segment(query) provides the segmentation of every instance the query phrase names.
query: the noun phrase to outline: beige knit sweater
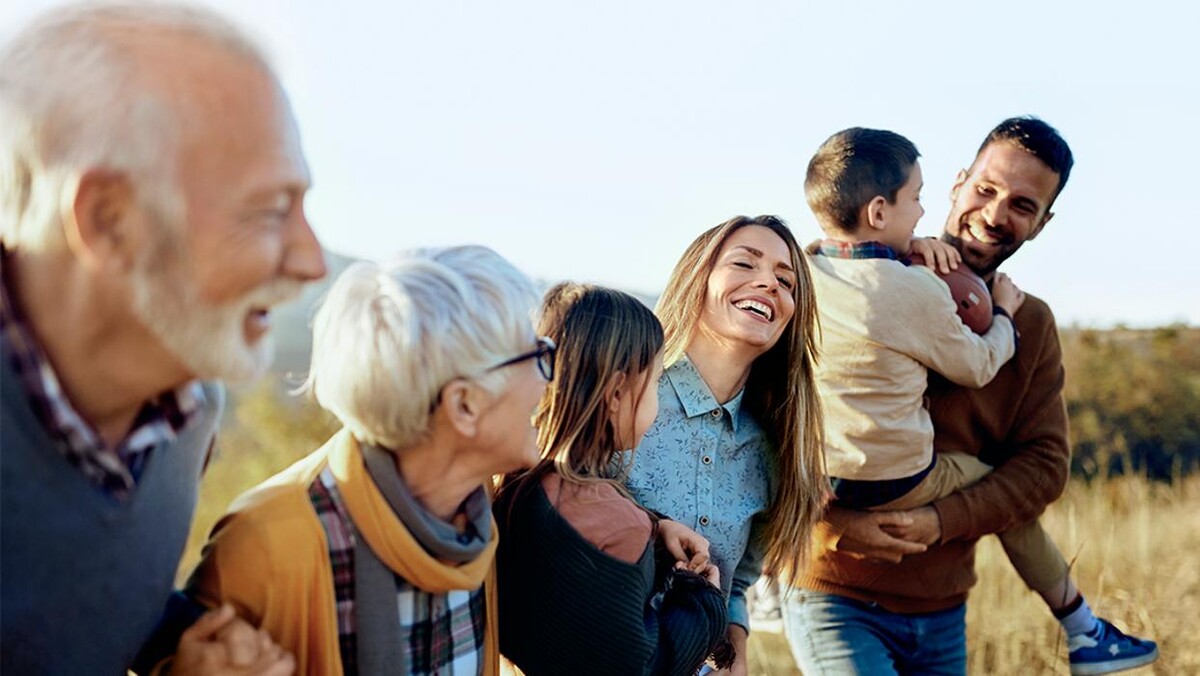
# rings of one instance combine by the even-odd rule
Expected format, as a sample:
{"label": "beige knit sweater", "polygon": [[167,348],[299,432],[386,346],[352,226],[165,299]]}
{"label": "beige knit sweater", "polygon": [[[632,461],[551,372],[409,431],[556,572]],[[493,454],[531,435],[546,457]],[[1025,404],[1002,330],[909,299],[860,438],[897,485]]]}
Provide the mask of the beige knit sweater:
{"label": "beige knit sweater", "polygon": [[825,457],[831,477],[877,481],[907,478],[925,469],[932,461],[934,431],[924,400],[929,368],[960,385],[976,388],[986,385],[1015,353],[1014,329],[1008,317],[997,315],[986,335],[975,335],[958,317],[947,285],[930,269],[887,259],[846,259],[809,254],[821,324],[822,350],[816,378],[825,411],[826,429]]}
{"label": "beige knit sweater", "polygon": [[1030,294],[1014,317],[1021,336],[1019,351],[986,387],[976,390],[956,386],[932,375],[929,393],[931,415],[937,431],[937,448],[979,455],[996,469],[977,484],[933,503],[942,527],[942,540],[924,553],[905,557],[900,563],[880,562],[839,551],[841,533],[823,521],[814,533],[814,558],[799,587],[871,602],[897,613],[928,613],[947,609],[963,603],[976,580],[974,569],[975,540],[987,534],[1005,531],[1035,518],[1063,492],[1068,476],[1070,450],[1067,438],[1067,417],[1062,395],[1064,380],[1061,349],[1053,316],[1044,302]]}

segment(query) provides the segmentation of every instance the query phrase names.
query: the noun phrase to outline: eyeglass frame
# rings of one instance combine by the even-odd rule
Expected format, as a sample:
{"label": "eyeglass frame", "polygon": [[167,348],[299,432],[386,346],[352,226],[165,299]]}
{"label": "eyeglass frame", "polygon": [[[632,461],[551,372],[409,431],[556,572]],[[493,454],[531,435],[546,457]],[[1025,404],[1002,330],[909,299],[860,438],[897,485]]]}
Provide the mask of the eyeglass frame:
{"label": "eyeglass frame", "polygon": [[[540,336],[536,339],[537,347],[533,350],[519,355],[488,368],[485,372],[490,372],[531,359],[536,358],[538,371],[548,382],[552,380],[555,372],[554,359],[557,350],[557,346],[552,339],[546,336]],[[435,398],[430,407],[430,413],[441,403],[443,385],[438,390]]]}
{"label": "eyeglass frame", "polygon": [[536,339],[537,347],[533,350],[516,356],[489,368],[489,372],[531,359],[537,359],[537,366],[540,373],[548,382],[553,380],[555,369],[554,359],[556,354],[557,346],[553,340],[546,336],[540,336]]}

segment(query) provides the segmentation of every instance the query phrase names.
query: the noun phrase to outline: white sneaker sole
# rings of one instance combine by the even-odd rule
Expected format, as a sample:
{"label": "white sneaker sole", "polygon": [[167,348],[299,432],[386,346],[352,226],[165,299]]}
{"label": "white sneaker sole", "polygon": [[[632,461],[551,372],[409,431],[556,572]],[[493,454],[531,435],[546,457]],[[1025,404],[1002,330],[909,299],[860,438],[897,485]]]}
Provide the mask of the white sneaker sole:
{"label": "white sneaker sole", "polygon": [[1070,672],[1073,676],[1092,676],[1117,672],[1137,668],[1154,662],[1158,656],[1157,648],[1152,652],[1144,655],[1099,663],[1071,665]]}

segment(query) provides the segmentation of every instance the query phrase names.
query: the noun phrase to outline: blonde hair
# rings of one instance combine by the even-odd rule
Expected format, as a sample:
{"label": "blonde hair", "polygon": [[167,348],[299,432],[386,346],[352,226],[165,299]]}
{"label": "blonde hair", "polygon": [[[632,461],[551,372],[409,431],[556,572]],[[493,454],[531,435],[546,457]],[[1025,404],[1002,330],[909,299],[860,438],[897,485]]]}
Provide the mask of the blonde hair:
{"label": "blonde hair", "polygon": [[513,371],[505,369],[488,372],[491,367],[531,347],[533,334],[532,316],[537,296],[529,280],[500,255],[480,245],[410,251],[386,269],[369,262],[354,263],[335,281],[314,318],[311,369],[303,388],[345,425],[359,440],[397,451],[424,439],[438,392],[450,379],[469,377],[493,393],[499,392]]}
{"label": "blonde hair", "polygon": [[561,283],[547,291],[542,307],[538,333],[549,337],[557,344],[555,378],[547,387],[535,417],[543,461],[534,471],[535,476],[551,468],[568,481],[579,483],[602,481],[611,483],[624,493],[624,487],[613,473],[620,473],[618,430],[613,429],[609,414],[608,394],[620,376],[630,385],[642,378],[641,389],[632,405],[635,411],[647,387],[657,387],[648,377],[664,342],[663,328],[650,309],[634,297],[616,290],[589,285]]}
{"label": "blonde hair", "polygon": [[746,226],[765,226],[786,242],[797,279],[792,293],[795,304],[794,317],[776,344],[752,364],[742,403],[763,428],[775,452],[779,485],[769,510],[765,566],[768,573],[787,575],[795,583],[807,558],[813,527],[821,517],[829,492],[823,456],[823,417],[813,374],[818,359],[819,323],[810,273],[801,249],[785,222],[773,216],[738,216],[706,231],[691,243],[676,265],[655,310],[663,324],[665,335],[664,363],[669,366],[683,357],[695,334],[706,298],[709,277],[723,246],[734,232]]}

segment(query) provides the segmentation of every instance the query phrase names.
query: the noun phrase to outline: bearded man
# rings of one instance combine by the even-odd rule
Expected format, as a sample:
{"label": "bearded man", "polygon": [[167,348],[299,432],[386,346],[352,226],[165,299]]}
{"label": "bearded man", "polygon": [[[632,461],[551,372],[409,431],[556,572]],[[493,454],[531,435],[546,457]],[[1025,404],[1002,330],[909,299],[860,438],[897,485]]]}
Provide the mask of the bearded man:
{"label": "bearded man", "polygon": [[[2,469],[2,552],[0,670],[6,673],[123,673],[163,612],[188,533],[201,474],[209,459],[224,395],[216,380],[247,380],[263,373],[271,359],[270,310],[325,274],[324,256],[302,210],[309,177],[287,98],[259,50],[234,27],[209,12],[167,5],[107,4],[54,9],[21,32],[0,53],[0,310]],[[225,608],[205,616],[180,642],[180,672],[197,642],[214,641],[235,628],[250,642],[249,671],[288,665],[289,659]],[[226,645],[206,663],[230,656]]]}

